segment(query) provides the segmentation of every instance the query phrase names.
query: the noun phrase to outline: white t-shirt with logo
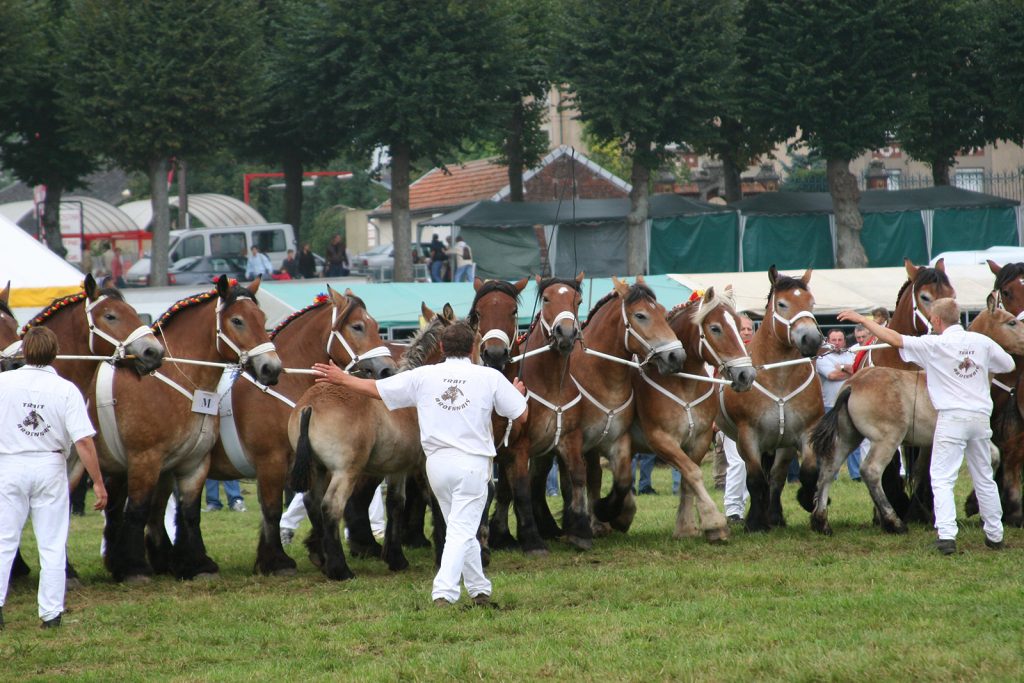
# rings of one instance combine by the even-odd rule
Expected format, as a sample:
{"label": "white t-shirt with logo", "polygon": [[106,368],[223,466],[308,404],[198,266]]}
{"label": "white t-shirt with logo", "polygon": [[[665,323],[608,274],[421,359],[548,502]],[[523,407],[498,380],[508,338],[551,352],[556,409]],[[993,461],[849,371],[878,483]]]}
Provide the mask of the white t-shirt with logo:
{"label": "white t-shirt with logo", "polygon": [[0,373],[0,457],[5,454],[23,455],[61,453],[66,457],[73,443],[85,437],[93,436],[95,431],[89,419],[82,394],[74,384],[60,377],[52,367],[24,366],[16,370]]}
{"label": "white t-shirt with logo", "polygon": [[991,398],[989,373],[1005,373],[1014,370],[1014,362],[1011,356],[990,338],[978,333],[967,331],[960,325],[954,325],[945,329],[941,335],[913,336],[902,336],[904,347],[899,351],[902,359],[920,366],[926,371],[926,380],[929,396],[936,410],[961,410],[991,414],[993,407]]}
{"label": "white t-shirt with logo", "polygon": [[441,451],[447,451],[492,457],[496,454],[491,424],[492,411],[506,418],[515,419],[526,410],[527,401],[500,372],[492,368],[473,364],[468,358],[450,358],[439,364],[424,366],[376,381],[376,386],[384,403],[389,410],[416,406],[422,446],[427,457]]}

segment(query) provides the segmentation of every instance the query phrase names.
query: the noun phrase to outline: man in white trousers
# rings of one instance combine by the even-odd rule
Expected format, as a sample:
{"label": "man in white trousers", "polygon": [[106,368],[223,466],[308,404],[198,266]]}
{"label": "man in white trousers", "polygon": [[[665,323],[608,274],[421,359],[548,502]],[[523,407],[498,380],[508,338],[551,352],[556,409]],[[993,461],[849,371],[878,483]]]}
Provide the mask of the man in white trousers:
{"label": "man in white trousers", "polygon": [[989,443],[992,434],[990,423],[993,406],[990,394],[990,373],[1004,373],[1013,370],[1014,362],[1011,356],[988,337],[964,330],[959,323],[960,311],[954,299],[944,298],[933,302],[930,318],[934,334],[921,337],[903,336],[853,311],[842,311],[837,318],[841,320],[863,323],[880,341],[900,349],[901,358],[925,369],[928,394],[938,414],[933,441],[930,471],[934,499],[935,523],[938,539],[935,547],[943,556],[956,553],[957,524],[953,488],[965,456],[974,485],[984,528],[986,546],[998,551],[1004,547],[1001,503],[993,475]]}
{"label": "man in white trousers", "polygon": [[69,496],[66,460],[73,443],[93,483],[97,511],[106,507],[107,495],[92,438],[95,432],[87,414],[83,396],[74,385],[60,377],[51,366],[58,352],[58,339],[50,329],[34,326],[25,333],[22,347],[26,363],[23,367],[0,374],[0,630],[4,625],[2,609],[6,598],[11,568],[25,522],[31,516],[41,564],[38,592],[38,612],[43,628],[59,627],[64,609],[66,552],[69,523]]}
{"label": "man in white trousers", "polygon": [[[736,442],[722,432],[723,448],[727,463],[724,502],[725,513],[728,521],[735,524],[742,523],[749,495],[746,484],[746,470],[745,463],[736,446]],[[752,320],[747,315],[740,315],[739,333],[744,344],[749,344],[754,335],[754,328]]]}
{"label": "man in white trousers", "polygon": [[419,367],[381,380],[363,379],[349,375],[334,365],[315,364],[316,382],[331,382],[368,397],[381,399],[389,410],[410,407],[416,408],[429,483],[442,511],[447,530],[440,566],[433,582],[432,597],[436,606],[447,606],[458,601],[461,595],[460,578],[464,581],[469,596],[476,605],[489,604],[493,584],[484,576],[476,533],[486,502],[495,451],[491,422],[492,412],[525,425],[527,413],[524,385],[517,378],[512,384],[497,370],[473,363],[470,358],[476,339],[474,331],[465,323],[455,323],[442,333],[441,345],[445,358],[443,363]]}

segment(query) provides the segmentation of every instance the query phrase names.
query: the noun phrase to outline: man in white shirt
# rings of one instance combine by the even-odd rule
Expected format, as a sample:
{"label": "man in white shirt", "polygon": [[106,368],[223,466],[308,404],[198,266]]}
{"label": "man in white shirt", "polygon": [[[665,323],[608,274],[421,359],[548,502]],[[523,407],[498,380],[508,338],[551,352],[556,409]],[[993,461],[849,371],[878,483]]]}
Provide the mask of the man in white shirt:
{"label": "man in white shirt", "polygon": [[456,273],[453,282],[473,282],[475,267],[471,249],[460,235],[456,242],[454,249],[456,257]]}
{"label": "man in white shirt", "polygon": [[498,371],[472,362],[470,358],[477,336],[467,324],[455,323],[442,333],[441,344],[445,359],[442,364],[422,366],[381,380],[356,378],[333,365],[317,364],[313,366],[317,382],[327,381],[368,397],[381,399],[389,410],[416,406],[422,446],[427,458],[426,471],[431,488],[441,508],[447,529],[440,567],[433,583],[432,596],[436,606],[445,606],[457,602],[461,594],[460,577],[464,580],[467,592],[475,604],[484,605],[490,602],[492,585],[483,572],[476,534],[486,502],[495,449],[491,423],[492,412],[525,425],[527,414],[525,387],[517,378],[512,384]]}
{"label": "man in white shirt", "polygon": [[11,567],[26,519],[31,516],[41,564],[38,592],[38,612],[43,628],[59,627],[64,609],[66,552],[69,523],[69,498],[66,459],[73,444],[93,482],[97,510],[106,508],[107,497],[92,437],[95,431],[88,417],[83,396],[73,384],[59,377],[51,365],[58,352],[57,336],[46,327],[32,327],[25,334],[22,347],[26,363],[23,367],[0,374],[0,630],[3,626],[2,608],[6,598]]}
{"label": "man in white shirt", "polygon": [[965,457],[973,481],[984,526],[986,546],[997,551],[1004,548],[1001,501],[994,481],[989,446],[991,435],[990,422],[993,406],[990,393],[990,373],[1005,373],[1014,369],[1013,358],[988,337],[964,330],[959,323],[960,310],[953,299],[944,298],[933,302],[930,319],[935,334],[921,337],[903,336],[853,311],[843,311],[838,316],[840,320],[863,323],[880,341],[900,349],[901,358],[925,369],[928,394],[938,414],[933,441],[930,471],[938,536],[936,549],[946,556],[956,552],[957,523],[953,490],[959,469]]}
{"label": "man in white shirt", "polygon": [[268,277],[272,274],[273,268],[271,261],[265,254],[261,252],[257,246],[253,245],[251,248],[251,253],[247,260],[246,271],[246,280],[254,280],[258,277]]}
{"label": "man in white shirt", "polygon": [[[817,358],[816,367],[821,382],[825,412],[831,410],[845,381],[852,376],[854,360],[853,354],[846,350],[845,336],[840,329],[831,329],[828,335],[828,342],[835,350]],[[847,460],[847,466],[851,479],[855,481],[860,481],[860,469],[861,453],[858,447],[849,453]]]}

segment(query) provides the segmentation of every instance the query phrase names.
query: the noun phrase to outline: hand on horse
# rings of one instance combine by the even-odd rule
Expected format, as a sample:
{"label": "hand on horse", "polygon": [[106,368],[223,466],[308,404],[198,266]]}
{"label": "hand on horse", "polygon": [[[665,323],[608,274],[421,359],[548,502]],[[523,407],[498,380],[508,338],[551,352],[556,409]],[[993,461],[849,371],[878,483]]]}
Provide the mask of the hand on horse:
{"label": "hand on horse", "polygon": [[327,382],[338,385],[344,386],[348,383],[345,381],[351,377],[331,361],[327,364],[321,363],[317,363],[312,366],[316,383]]}
{"label": "hand on horse", "polygon": [[108,493],[102,480],[93,482],[93,490],[96,500],[93,509],[97,511],[103,510],[106,508],[108,500]]}
{"label": "hand on horse", "polygon": [[512,383],[514,387],[520,394],[525,396],[527,390],[525,385],[519,377],[513,379]]}

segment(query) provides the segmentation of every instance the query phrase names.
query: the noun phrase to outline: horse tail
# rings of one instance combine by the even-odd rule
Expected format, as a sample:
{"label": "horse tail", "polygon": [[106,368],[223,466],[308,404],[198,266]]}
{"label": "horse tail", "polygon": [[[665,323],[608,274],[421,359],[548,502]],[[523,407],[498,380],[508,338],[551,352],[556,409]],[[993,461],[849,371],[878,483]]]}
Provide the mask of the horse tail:
{"label": "horse tail", "polygon": [[847,406],[852,392],[851,387],[847,386],[842,388],[836,399],[835,404],[819,421],[812,431],[811,442],[816,459],[820,462],[824,459],[830,459],[836,446],[836,441],[838,437],[840,415]]}
{"label": "horse tail", "polygon": [[312,407],[306,407],[300,412],[300,428],[295,453],[295,458],[292,469],[290,484],[293,491],[300,493],[308,491],[313,450],[309,437],[309,424],[312,412]]}

